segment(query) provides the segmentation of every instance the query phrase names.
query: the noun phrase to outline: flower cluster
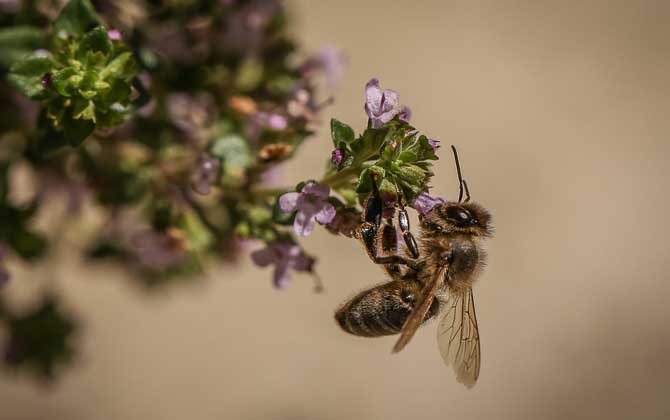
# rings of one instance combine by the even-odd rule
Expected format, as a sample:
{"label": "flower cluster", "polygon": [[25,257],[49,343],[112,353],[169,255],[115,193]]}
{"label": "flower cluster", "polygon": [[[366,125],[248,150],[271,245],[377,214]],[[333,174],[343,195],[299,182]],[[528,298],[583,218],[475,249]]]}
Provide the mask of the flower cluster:
{"label": "flower cluster", "polygon": [[[14,257],[35,263],[49,252],[50,239],[63,236],[57,229],[36,230],[36,221],[43,212],[58,220],[76,220],[80,209],[93,207],[102,221],[82,251],[89,259],[114,261],[133,271],[134,279],[150,289],[202,272],[210,261],[232,262],[250,248],[252,262],[261,267],[272,267],[274,286],[285,289],[293,271],[316,276],[316,258],[303,249],[297,239],[312,234],[319,224],[335,235],[356,237],[363,203],[376,188],[384,201],[383,217],[391,217],[398,206],[409,206],[426,213],[441,200],[427,195],[438,144],[411,125],[411,109],[401,104],[399,94],[372,78],[365,86],[364,107],[369,122],[361,132],[334,118],[329,122],[333,146],[323,146],[330,162],[321,177],[300,182],[294,187],[276,187],[279,165],[299,153],[301,145],[311,136],[324,108],[333,98],[318,98],[315,75],[322,73],[330,86],[342,77],[344,56],[331,46],[312,56],[302,54],[287,33],[285,4],[279,0],[251,0],[164,2],[159,9],[131,0],[70,0],[61,11],[54,9],[59,2],[42,2],[33,10],[11,9],[0,17],[0,107],[19,110],[17,119],[12,112],[0,113],[0,253],[0,287],[12,287],[9,274]],[[69,360],[72,350],[68,340],[75,326],[57,308],[53,297],[25,318],[10,311],[0,294],[0,322],[8,325],[10,341],[5,358],[13,366],[35,365],[44,376],[51,376],[56,364]],[[37,194],[19,202],[12,191],[16,169],[30,172]],[[51,203],[65,197],[66,212],[55,215]],[[46,325],[58,327],[36,335]]]}
{"label": "flower cluster", "polygon": [[[316,90],[322,75],[331,87],[341,78],[345,57],[331,45],[311,55],[300,50],[290,35],[288,15],[282,0],[256,0],[161,2],[160,8],[132,0],[95,0],[39,1],[0,6],[0,104],[4,111],[0,117],[0,288],[10,288],[18,281],[11,265],[19,259],[35,264],[57,244],[66,220],[76,222],[81,209],[95,209],[99,223],[93,234],[74,242],[85,244],[81,252],[93,261],[113,261],[133,272],[131,278],[150,290],[179,280],[194,280],[212,261],[235,262],[244,250],[267,247],[267,252],[254,253],[257,264],[275,266],[275,286],[286,286],[290,269],[314,274],[314,261],[285,230],[284,223],[295,223],[307,234],[316,222],[331,221],[324,211],[319,188],[294,201],[297,215],[281,218],[276,196],[288,189],[275,190],[279,165],[299,152],[301,145],[311,136],[330,97],[320,98]],[[36,340],[22,329],[11,330],[9,358],[16,367],[38,363],[43,374],[51,373],[53,365],[69,360],[62,339],[70,329]],[[34,195],[24,199],[12,189],[18,177],[33,182]],[[0,325],[21,318],[3,303],[10,298],[0,294]],[[37,330],[41,324],[66,315],[48,308],[27,328]],[[50,348],[39,362],[31,354],[40,347]],[[52,223],[37,223],[41,217],[49,217]]]}

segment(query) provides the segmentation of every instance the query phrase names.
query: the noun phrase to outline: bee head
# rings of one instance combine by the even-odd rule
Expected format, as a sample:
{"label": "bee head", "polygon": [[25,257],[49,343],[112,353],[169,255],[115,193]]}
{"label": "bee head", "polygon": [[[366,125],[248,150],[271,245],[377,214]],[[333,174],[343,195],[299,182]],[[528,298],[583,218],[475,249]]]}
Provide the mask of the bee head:
{"label": "bee head", "polygon": [[492,233],[490,213],[480,205],[470,202],[470,194],[467,182],[463,179],[458,154],[455,147],[452,144],[451,148],[453,152],[459,183],[459,193],[458,202],[445,202],[434,207],[428,212],[420,217],[421,223],[425,233],[429,234],[438,235],[444,233],[462,233],[480,237],[490,237]]}
{"label": "bee head", "polygon": [[421,222],[423,229],[433,234],[450,233],[462,233],[482,237],[490,237],[492,232],[491,223],[491,216],[489,212],[481,206],[473,202],[461,203],[447,202],[433,208],[431,211],[421,217]]}

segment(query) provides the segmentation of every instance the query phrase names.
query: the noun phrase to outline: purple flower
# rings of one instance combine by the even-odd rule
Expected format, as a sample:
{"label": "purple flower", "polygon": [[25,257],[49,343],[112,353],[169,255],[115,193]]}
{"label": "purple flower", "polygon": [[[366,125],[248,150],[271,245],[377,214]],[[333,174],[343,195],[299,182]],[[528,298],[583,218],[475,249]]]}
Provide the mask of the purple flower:
{"label": "purple flower", "polygon": [[183,231],[175,228],[171,228],[163,232],[152,230],[142,231],[132,237],[131,244],[134,249],[134,253],[139,263],[144,267],[151,270],[161,270],[168,267],[178,265],[184,261],[186,257],[187,240]]}
{"label": "purple flower", "polygon": [[441,148],[440,141],[431,138],[427,140],[435,153],[440,146]]}
{"label": "purple flower", "polygon": [[338,148],[334,150],[333,149],[331,156],[331,160],[334,165],[339,166],[344,162],[345,156],[345,150]]}
{"label": "purple flower", "polygon": [[326,45],[321,48],[319,56],[319,61],[324,72],[329,86],[334,87],[342,80],[345,68],[345,57],[342,50],[332,45]]}
{"label": "purple flower", "polygon": [[402,121],[409,123],[412,115],[412,113],[411,109],[407,106],[403,106],[399,114],[399,119]]}
{"label": "purple flower", "polygon": [[299,246],[293,243],[285,241],[275,241],[263,249],[255,251],[251,254],[252,261],[258,266],[263,267],[274,265],[273,282],[276,288],[283,288],[287,286],[290,279],[289,272],[289,268],[296,271],[311,272],[313,267],[314,259],[308,256],[301,250]]}
{"label": "purple flower", "polygon": [[280,197],[279,202],[281,210],[287,213],[297,212],[294,223],[294,229],[297,234],[301,236],[307,236],[312,233],[315,225],[315,220],[322,224],[326,224],[332,221],[336,213],[334,206],[327,201],[330,190],[329,186],[310,182],[304,186],[301,192],[292,192],[284,194]]}
{"label": "purple flower", "polygon": [[300,70],[304,77],[309,77],[318,71],[322,71],[325,75],[329,87],[334,88],[342,79],[344,74],[346,59],[341,49],[331,45],[324,45],[321,49],[318,55],[309,58],[300,66]]}
{"label": "purple flower", "polygon": [[51,73],[47,72],[42,76],[41,81],[42,86],[46,89],[51,89],[53,86],[53,77]]}
{"label": "purple flower", "polygon": [[426,193],[420,193],[415,199],[412,206],[421,214],[425,214],[429,212],[438,205],[445,203],[444,199],[437,197],[433,197]]}
{"label": "purple flower", "polygon": [[216,106],[213,97],[207,93],[199,93],[194,95],[182,93],[175,93],[169,95],[167,99],[167,108],[168,116],[173,124],[178,128],[189,138],[197,141],[205,136],[205,129],[211,118],[216,112]]}
{"label": "purple flower", "polygon": [[122,35],[120,31],[116,29],[112,29],[107,31],[110,40],[115,41],[121,41],[122,39]]}
{"label": "purple flower", "polygon": [[365,93],[366,99],[365,109],[368,116],[371,121],[374,128],[381,127],[393,119],[400,111],[399,100],[399,96],[395,91],[387,89],[383,90],[380,88],[378,79],[372,78],[366,85]]}
{"label": "purple flower", "polygon": [[256,125],[260,128],[265,128],[273,130],[280,131],[286,129],[288,125],[288,121],[286,117],[280,114],[276,113],[258,112],[253,116],[252,123]]}
{"label": "purple flower", "polygon": [[216,182],[219,176],[220,170],[220,160],[206,153],[200,155],[194,171],[191,176],[191,188],[197,193],[203,195],[207,195],[210,193],[212,184]]}

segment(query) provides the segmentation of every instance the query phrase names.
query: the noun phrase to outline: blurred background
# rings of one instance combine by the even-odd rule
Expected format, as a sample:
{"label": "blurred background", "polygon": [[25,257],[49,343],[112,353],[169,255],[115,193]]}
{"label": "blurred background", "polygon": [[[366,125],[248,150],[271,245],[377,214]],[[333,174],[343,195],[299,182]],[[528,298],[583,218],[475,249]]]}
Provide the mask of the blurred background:
{"label": "blurred background", "polygon": [[[663,1],[385,1],[380,0],[324,2],[292,0],[296,35],[308,50],[332,43],[347,52],[348,68],[333,105],[326,113],[361,129],[365,123],[363,84],[372,77],[379,77],[383,87],[398,90],[402,103],[412,106],[414,124],[432,137],[458,146],[473,198],[493,211],[496,237],[488,242],[489,264],[475,289],[483,353],[481,376],[474,390],[466,390],[443,364],[436,346],[434,323],[423,328],[401,355],[389,354],[395,338],[365,339],[345,335],[332,320],[335,308],[350,295],[384,279],[356,242],[320,230],[303,241],[304,248],[320,257],[318,270],[326,286],[326,294],[314,294],[310,276],[296,276],[290,288],[280,292],[271,287],[269,271],[256,268],[247,260],[236,267],[214,268],[200,281],[149,294],[134,286],[122,269],[89,266],[64,251],[57,263],[27,272],[7,288],[19,300],[48,280],[62,290],[67,308],[80,315],[84,323],[81,358],[50,386],[3,371],[0,380],[0,418],[4,420],[61,419],[386,419],[515,419],[670,418],[670,348],[668,272],[670,268],[668,209],[670,134],[670,3]],[[320,174],[331,147],[326,126],[284,170],[286,184]],[[433,193],[453,198],[458,191],[453,165],[446,146],[436,166]]]}

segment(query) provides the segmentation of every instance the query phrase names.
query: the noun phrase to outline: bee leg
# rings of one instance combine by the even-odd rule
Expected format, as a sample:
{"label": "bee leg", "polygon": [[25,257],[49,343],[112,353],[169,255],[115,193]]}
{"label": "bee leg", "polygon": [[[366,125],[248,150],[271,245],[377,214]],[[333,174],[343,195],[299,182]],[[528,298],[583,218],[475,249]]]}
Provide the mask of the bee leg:
{"label": "bee leg", "polygon": [[410,230],[409,218],[406,210],[400,201],[400,209],[398,213],[398,224],[399,224],[404,242],[409,253],[412,258],[415,259],[419,257],[419,248],[416,240]]}
{"label": "bee leg", "polygon": [[[398,271],[396,265],[407,265],[416,270],[416,264],[407,260],[401,256],[397,255],[397,248],[396,233],[395,229],[391,223],[382,225],[382,217],[384,205],[375,181],[373,180],[373,190],[371,194],[364,203],[362,217],[363,222],[358,229],[358,237],[363,243],[370,259],[375,263],[387,266],[387,271],[391,272]],[[394,255],[381,256],[381,252],[390,252]]]}

